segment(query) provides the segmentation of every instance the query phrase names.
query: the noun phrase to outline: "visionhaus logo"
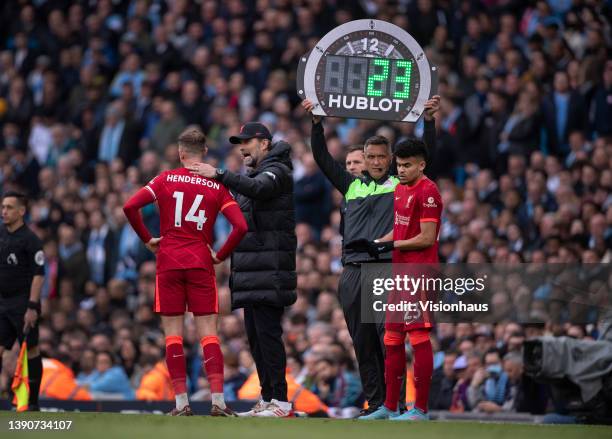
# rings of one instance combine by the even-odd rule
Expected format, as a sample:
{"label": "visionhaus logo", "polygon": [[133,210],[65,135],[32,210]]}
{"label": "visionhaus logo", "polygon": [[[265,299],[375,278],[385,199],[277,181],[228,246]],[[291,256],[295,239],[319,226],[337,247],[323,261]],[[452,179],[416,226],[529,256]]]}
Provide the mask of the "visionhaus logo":
{"label": "visionhaus logo", "polygon": [[[454,312],[458,313],[465,312],[489,312],[489,303],[466,303],[462,301],[455,303],[447,303],[442,301],[434,302],[430,300],[419,300],[415,302],[412,301],[402,300],[396,303],[386,303],[381,300],[373,301],[373,309],[375,312],[404,313],[416,313],[419,317],[421,312],[427,313],[448,312]],[[403,320],[409,314],[405,314]]]}

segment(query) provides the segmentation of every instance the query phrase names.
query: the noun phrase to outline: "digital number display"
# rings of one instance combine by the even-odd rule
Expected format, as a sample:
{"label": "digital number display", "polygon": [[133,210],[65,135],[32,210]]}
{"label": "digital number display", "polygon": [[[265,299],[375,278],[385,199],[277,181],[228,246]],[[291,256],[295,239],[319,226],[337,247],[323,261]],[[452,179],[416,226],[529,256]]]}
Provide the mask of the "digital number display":
{"label": "digital number display", "polygon": [[437,68],[430,64],[423,49],[414,38],[403,29],[389,22],[371,19],[361,19],[345,23],[331,30],[313,46],[309,52],[299,59],[296,81],[296,91],[301,98],[310,100],[313,104],[313,114],[323,116],[411,122],[415,122],[422,116],[427,99],[434,94],[437,86]]}
{"label": "digital number display", "polygon": [[383,97],[395,99],[409,99],[411,95],[412,61],[408,60],[356,57],[331,55],[326,58],[323,92],[373,97]]}

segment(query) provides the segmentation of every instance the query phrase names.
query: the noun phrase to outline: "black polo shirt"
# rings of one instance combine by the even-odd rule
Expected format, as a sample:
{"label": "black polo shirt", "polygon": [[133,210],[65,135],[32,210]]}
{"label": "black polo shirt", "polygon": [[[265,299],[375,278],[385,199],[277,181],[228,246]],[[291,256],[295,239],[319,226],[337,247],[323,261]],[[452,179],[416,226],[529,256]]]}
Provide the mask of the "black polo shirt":
{"label": "black polo shirt", "polygon": [[11,234],[6,228],[4,224],[0,224],[0,295],[3,297],[11,297],[21,295],[29,297],[33,276],[45,274],[44,264],[45,260],[41,241],[25,224]]}

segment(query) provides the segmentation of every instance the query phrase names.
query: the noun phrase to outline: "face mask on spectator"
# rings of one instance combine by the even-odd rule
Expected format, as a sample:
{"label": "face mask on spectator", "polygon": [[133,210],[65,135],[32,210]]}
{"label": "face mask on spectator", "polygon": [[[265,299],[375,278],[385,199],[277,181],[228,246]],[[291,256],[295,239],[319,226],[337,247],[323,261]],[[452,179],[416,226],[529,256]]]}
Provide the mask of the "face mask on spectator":
{"label": "face mask on spectator", "polygon": [[486,369],[489,374],[492,375],[500,375],[502,371],[502,367],[501,364],[494,364],[493,365],[489,365]]}

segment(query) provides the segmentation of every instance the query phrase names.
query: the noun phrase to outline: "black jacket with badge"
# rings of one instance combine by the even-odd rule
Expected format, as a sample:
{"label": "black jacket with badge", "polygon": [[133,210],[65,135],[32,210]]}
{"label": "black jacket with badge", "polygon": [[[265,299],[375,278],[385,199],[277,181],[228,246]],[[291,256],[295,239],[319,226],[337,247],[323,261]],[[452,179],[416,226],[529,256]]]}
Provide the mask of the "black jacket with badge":
{"label": "black jacket with badge", "polygon": [[297,241],[295,233],[295,215],[293,197],[292,163],[290,157],[291,146],[282,140],[273,145],[271,150],[258,166],[246,176],[227,171],[218,178],[234,195],[247,221],[248,232],[232,254],[230,285],[232,296],[232,308],[238,308],[253,304],[263,304],[275,306],[288,306],[294,303],[297,297],[295,289],[297,284],[296,265],[296,253]]}
{"label": "black jacket with badge", "polygon": [[41,241],[25,223],[11,234],[4,224],[0,224],[0,297],[6,298],[10,297],[21,296],[27,301],[29,297],[33,277],[37,275],[44,276],[45,272],[44,264],[45,260]]}

